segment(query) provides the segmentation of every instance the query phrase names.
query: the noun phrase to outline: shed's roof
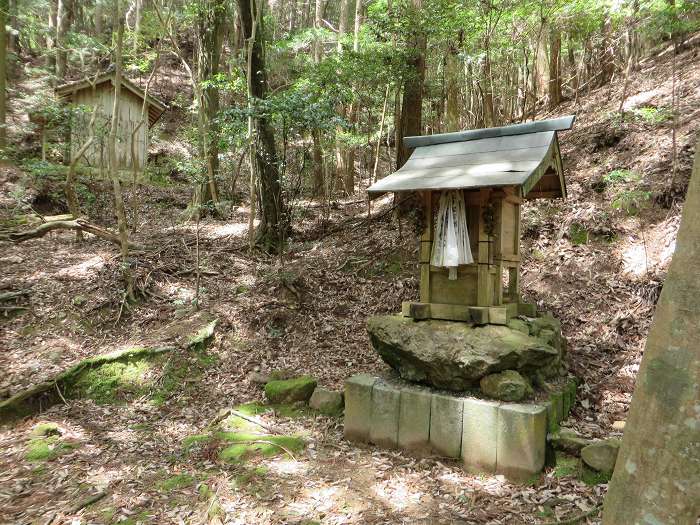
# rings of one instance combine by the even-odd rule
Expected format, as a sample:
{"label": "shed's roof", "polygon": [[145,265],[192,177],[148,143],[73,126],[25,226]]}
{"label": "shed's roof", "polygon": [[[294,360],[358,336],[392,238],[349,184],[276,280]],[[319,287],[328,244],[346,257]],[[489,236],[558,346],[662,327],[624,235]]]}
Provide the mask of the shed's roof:
{"label": "shed's roof", "polygon": [[[94,83],[95,88],[107,82],[114,86],[114,71],[109,71],[99,75],[96,79],[92,78],[67,83],[57,87],[55,91],[58,96],[62,98],[67,98],[71,97],[76,93],[83,90],[92,89]],[[153,125],[167,109],[167,105],[160,99],[148,93],[147,97],[149,120],[149,127]],[[142,100],[146,97],[145,91],[126,78],[122,76],[122,86]]]}
{"label": "shed's roof", "polygon": [[518,186],[522,195],[529,198],[544,197],[566,197],[566,190],[556,131],[572,128],[575,116],[561,118],[516,125],[418,137],[408,137],[404,139],[406,146],[415,148],[407,163],[396,172],[380,180],[368,188],[368,192],[376,194],[395,192],[423,190],[470,189],[504,186]]}

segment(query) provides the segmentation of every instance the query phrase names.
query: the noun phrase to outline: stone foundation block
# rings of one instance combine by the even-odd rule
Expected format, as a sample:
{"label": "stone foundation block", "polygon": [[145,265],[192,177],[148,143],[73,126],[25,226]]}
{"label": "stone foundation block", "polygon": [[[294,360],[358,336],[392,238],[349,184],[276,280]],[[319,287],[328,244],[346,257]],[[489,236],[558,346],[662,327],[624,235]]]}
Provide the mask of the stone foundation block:
{"label": "stone foundation block", "polygon": [[547,411],[544,406],[519,404],[503,404],[499,407],[498,424],[497,472],[513,480],[525,480],[542,470],[545,460],[546,431],[547,423]]}
{"label": "stone foundation block", "polygon": [[372,406],[372,393],[373,387],[377,379],[367,374],[358,374],[350,378],[345,381],[345,401],[344,434],[345,438],[352,441],[358,441],[365,442],[369,441]]}
{"label": "stone foundation block", "polygon": [[551,393],[550,398],[555,411],[554,415],[557,423],[561,423],[565,418],[565,414],[564,409],[565,409],[564,402],[565,394],[561,391],[556,391]]}
{"label": "stone foundation block", "polygon": [[466,469],[474,471],[483,471],[491,473],[496,472],[497,462],[497,453],[499,410],[500,402],[468,398],[463,401],[463,426],[461,450],[461,456]]}
{"label": "stone foundation block", "polygon": [[463,427],[463,399],[458,397],[441,394],[433,394],[431,406],[430,439],[430,443],[433,449],[439,454],[447,457],[456,458],[460,457],[462,433]]}
{"label": "stone foundation block", "polygon": [[412,387],[405,387],[401,389],[398,431],[398,446],[402,449],[427,454],[430,450],[430,429],[432,393],[427,389]]}
{"label": "stone foundation block", "polygon": [[372,400],[371,409],[371,416],[369,436],[369,441],[383,448],[396,448],[398,441],[399,415],[401,390],[395,386],[385,383],[382,381],[377,381],[373,387],[371,395]]}

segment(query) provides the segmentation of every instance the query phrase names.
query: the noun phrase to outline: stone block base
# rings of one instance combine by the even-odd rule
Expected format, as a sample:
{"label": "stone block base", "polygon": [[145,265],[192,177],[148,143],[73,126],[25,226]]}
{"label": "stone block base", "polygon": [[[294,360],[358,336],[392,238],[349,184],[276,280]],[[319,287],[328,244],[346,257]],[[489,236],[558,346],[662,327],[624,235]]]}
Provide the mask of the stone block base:
{"label": "stone block base", "polygon": [[345,438],[352,441],[373,443],[384,448],[397,448],[420,454],[432,453],[461,460],[468,471],[502,474],[515,481],[524,481],[541,471],[544,465],[547,432],[557,428],[562,419],[566,418],[574,400],[576,383],[571,381],[560,391],[552,393],[548,401],[541,403],[506,403],[448,394],[400,382],[374,378],[363,373],[348,379],[345,384]]}

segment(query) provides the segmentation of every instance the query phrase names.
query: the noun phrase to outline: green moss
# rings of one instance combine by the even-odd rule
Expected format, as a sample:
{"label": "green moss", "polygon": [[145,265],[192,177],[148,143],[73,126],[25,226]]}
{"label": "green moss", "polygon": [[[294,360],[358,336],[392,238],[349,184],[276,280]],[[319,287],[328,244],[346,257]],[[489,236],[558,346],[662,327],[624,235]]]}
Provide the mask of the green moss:
{"label": "green moss", "polygon": [[159,488],[163,491],[169,492],[174,490],[178,490],[193,485],[195,480],[191,475],[184,473],[175,475],[165,480],[159,484]]}
{"label": "green moss", "polygon": [[268,382],[265,386],[265,393],[267,398],[273,403],[290,403],[298,401],[306,402],[311,396],[317,384],[316,380],[309,376],[302,376],[300,377],[284,380],[275,380]]}
{"label": "green moss", "polygon": [[272,456],[286,453],[285,449],[293,453],[303,449],[304,445],[304,441],[300,438],[295,436],[286,436],[264,435],[230,432],[221,432],[216,434],[216,437],[221,440],[233,444],[224,448],[219,454],[219,458],[223,460],[236,463],[242,461],[252,455]]}
{"label": "green moss", "polygon": [[182,444],[183,449],[188,452],[197,445],[207,442],[212,438],[209,434],[198,434],[196,435],[188,436],[183,439]]}
{"label": "green moss", "polygon": [[612,473],[600,472],[594,470],[590,468],[583,464],[580,472],[579,479],[587,485],[591,486],[608,483],[611,479]]}
{"label": "green moss", "polygon": [[111,403],[130,395],[140,396],[147,392],[148,379],[152,366],[147,359],[140,360],[123,362],[119,361],[103,364],[98,367],[90,369],[81,374],[71,390],[71,397],[89,398],[100,404]]}
{"label": "green moss", "polygon": [[557,452],[556,457],[556,465],[554,469],[554,476],[558,478],[567,477],[575,477],[578,475],[580,468],[580,461],[578,458]]}
{"label": "green moss", "polygon": [[28,442],[25,455],[25,459],[32,462],[49,461],[54,459],[76,448],[74,444],[70,443],[66,443],[61,440],[59,436],[54,436],[43,437],[32,439]]}
{"label": "green moss", "polygon": [[59,429],[58,424],[51,422],[43,422],[35,425],[32,430],[32,436],[43,436],[60,435],[61,433]]}
{"label": "green moss", "polygon": [[589,239],[589,234],[585,227],[577,223],[572,223],[569,229],[569,238],[572,244],[577,245],[582,245],[587,243]]}

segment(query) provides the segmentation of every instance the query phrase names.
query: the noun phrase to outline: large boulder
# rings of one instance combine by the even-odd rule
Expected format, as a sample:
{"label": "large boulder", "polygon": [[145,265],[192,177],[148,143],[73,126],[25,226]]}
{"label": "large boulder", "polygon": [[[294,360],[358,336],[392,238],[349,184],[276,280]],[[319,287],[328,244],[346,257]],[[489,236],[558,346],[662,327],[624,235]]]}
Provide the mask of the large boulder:
{"label": "large boulder", "polygon": [[494,399],[512,402],[519,401],[533,394],[533,390],[528,380],[515,370],[505,370],[505,371],[485,376],[480,380],[480,387],[483,394]]}
{"label": "large boulder", "polygon": [[474,326],[467,323],[435,320],[417,321],[401,316],[378,316],[368,319],[368,332],[373,346],[385,362],[397,371],[402,378],[410,381],[424,383],[448,390],[461,391],[476,385],[483,376],[505,370],[516,370],[526,375],[530,375],[539,370],[545,370],[549,373],[555,372],[560,359],[560,351],[540,338],[506,326],[496,325]]}

